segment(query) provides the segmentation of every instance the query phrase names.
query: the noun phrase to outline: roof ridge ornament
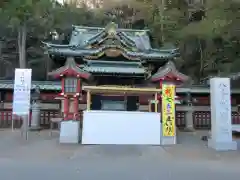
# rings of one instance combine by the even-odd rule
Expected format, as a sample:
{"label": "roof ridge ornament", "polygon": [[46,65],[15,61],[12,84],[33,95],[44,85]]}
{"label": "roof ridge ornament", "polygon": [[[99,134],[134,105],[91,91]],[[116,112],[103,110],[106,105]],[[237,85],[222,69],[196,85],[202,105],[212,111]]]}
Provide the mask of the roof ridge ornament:
{"label": "roof ridge ornament", "polygon": [[117,34],[117,30],[118,26],[116,23],[112,22],[110,22],[105,28],[105,30],[108,34],[109,35],[115,36]]}
{"label": "roof ridge ornament", "polygon": [[69,67],[73,67],[77,65],[73,57],[67,57],[65,64],[67,66],[68,64]]}
{"label": "roof ridge ornament", "polygon": [[167,67],[173,71],[176,71],[177,70],[175,65],[172,61],[168,61],[166,65]]}

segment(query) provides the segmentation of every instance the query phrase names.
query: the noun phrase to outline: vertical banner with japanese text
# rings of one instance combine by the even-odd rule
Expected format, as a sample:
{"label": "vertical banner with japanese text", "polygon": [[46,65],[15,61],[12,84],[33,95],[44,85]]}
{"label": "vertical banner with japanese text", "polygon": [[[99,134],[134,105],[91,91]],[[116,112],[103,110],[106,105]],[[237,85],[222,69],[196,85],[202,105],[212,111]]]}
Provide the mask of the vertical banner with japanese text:
{"label": "vertical banner with japanese text", "polygon": [[163,84],[162,87],[162,120],[163,136],[175,136],[175,85],[169,84]]}
{"label": "vertical banner with japanese text", "polygon": [[13,96],[13,114],[16,115],[22,116],[23,115],[27,115],[29,114],[30,106],[31,87],[32,71],[32,69],[17,69],[19,68],[15,69],[14,91]]}

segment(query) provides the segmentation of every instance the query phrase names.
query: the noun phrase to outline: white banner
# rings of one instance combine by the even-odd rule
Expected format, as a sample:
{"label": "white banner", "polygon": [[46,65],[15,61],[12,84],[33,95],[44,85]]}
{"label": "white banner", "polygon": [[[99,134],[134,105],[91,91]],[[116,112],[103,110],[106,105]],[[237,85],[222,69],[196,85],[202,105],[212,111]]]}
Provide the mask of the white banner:
{"label": "white banner", "polygon": [[15,69],[15,76],[14,87],[13,106],[13,115],[19,115],[19,116],[23,115],[27,115],[29,114],[30,104],[31,85],[32,70],[33,69]]}

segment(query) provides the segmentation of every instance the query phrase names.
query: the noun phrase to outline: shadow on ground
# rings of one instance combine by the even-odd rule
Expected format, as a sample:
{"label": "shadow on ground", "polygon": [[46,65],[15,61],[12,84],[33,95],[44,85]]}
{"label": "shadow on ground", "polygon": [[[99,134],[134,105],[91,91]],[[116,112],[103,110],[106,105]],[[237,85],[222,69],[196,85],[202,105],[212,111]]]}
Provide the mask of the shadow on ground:
{"label": "shadow on ground", "polygon": [[0,158],[5,159],[7,158],[12,159],[16,159],[47,161],[56,160],[54,161],[63,160],[86,159],[106,158],[104,159],[123,159],[127,158],[150,159],[164,159],[169,161],[176,160],[193,161],[191,160],[202,161],[213,161],[236,162],[240,162],[240,151],[218,152],[208,148],[205,142],[201,140],[202,135],[206,135],[207,131],[201,131],[194,133],[178,132],[178,144],[176,145],[160,147],[160,146],[123,146],[115,145],[91,145],[87,146],[79,145],[62,145],[58,143],[58,134],[56,131],[51,137],[49,131],[34,132],[30,132],[27,142],[18,130],[12,132],[9,130],[5,130],[0,132]]}

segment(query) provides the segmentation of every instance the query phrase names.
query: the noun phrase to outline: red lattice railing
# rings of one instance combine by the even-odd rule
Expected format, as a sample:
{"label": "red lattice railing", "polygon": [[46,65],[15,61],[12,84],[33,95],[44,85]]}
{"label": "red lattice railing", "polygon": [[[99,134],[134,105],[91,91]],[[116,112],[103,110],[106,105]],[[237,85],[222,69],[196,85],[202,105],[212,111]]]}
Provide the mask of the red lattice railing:
{"label": "red lattice railing", "polygon": [[[59,116],[59,111],[55,110],[41,110],[41,114],[40,121],[41,126],[45,128],[49,128],[50,124],[50,122],[49,124],[51,118]],[[12,125],[12,110],[0,110],[0,128],[10,128]],[[14,128],[20,128],[22,124],[22,122],[21,118],[14,118]],[[31,116],[31,111],[30,113],[30,118]],[[30,120],[31,122],[31,119]]]}
{"label": "red lattice railing", "polygon": [[176,114],[176,126],[179,128],[185,128],[186,126],[186,113],[183,111],[178,111]]}
{"label": "red lattice railing", "polygon": [[[211,117],[210,112],[206,111],[197,111],[193,113],[193,119],[194,127],[197,129],[210,129],[211,127]],[[60,116],[59,111],[51,109],[47,110],[41,110],[41,112],[40,123],[43,128],[49,128],[50,124],[50,119],[54,117],[58,117]],[[0,110],[0,128],[9,128],[11,127],[12,119],[12,110],[8,110],[4,109],[6,110]],[[186,125],[186,114],[184,111],[180,111],[176,113],[176,124],[178,128],[184,128]],[[240,124],[240,115],[236,112],[232,112],[232,124]],[[17,128],[21,127],[22,122],[21,119],[17,118],[14,121],[14,127]],[[79,114],[77,118],[78,119],[82,120],[82,112],[79,112]]]}
{"label": "red lattice railing", "polygon": [[193,113],[193,120],[194,128],[197,129],[210,129],[211,127],[211,117],[210,112],[204,111],[197,111]]}
{"label": "red lattice railing", "polygon": [[[48,109],[50,110],[41,110],[40,121],[41,127],[45,128],[49,128],[50,126],[50,119],[54,117],[58,117],[60,116],[59,112],[60,111]],[[0,110],[0,128],[10,128],[12,123],[12,111],[10,110]],[[186,127],[185,126],[185,112],[181,111],[183,112],[177,112],[176,117],[176,123],[177,127],[182,128]],[[22,120],[19,118],[14,118],[14,127],[16,128],[20,128],[22,124]],[[79,112],[78,116],[77,117],[78,120],[82,120],[82,112]],[[30,113],[30,118],[31,116],[31,111]],[[31,123],[31,118],[30,121]]]}
{"label": "red lattice railing", "polygon": [[[210,129],[211,127],[211,113],[208,111],[197,111],[193,113],[193,121],[195,129]],[[240,114],[236,112],[232,112],[232,124],[240,124]]]}

